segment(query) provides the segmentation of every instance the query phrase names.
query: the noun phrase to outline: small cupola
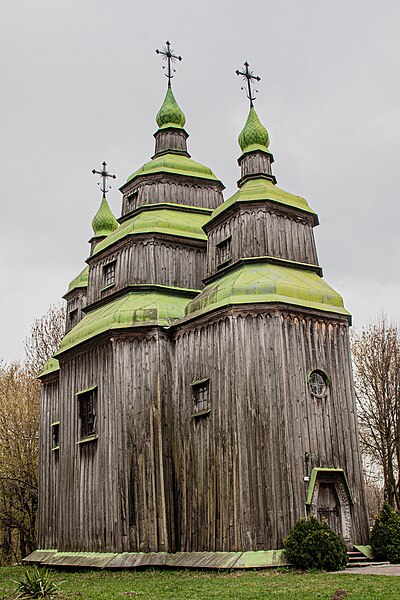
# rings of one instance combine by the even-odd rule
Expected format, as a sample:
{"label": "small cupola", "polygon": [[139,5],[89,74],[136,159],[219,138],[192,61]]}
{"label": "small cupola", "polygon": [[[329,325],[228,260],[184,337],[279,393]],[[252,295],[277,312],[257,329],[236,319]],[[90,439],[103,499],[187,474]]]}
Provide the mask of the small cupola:
{"label": "small cupola", "polygon": [[238,140],[242,153],[238,161],[241,168],[241,178],[237,184],[240,188],[247,180],[257,178],[264,178],[276,183],[276,179],[272,173],[271,166],[274,160],[273,156],[269,149],[269,135],[267,130],[262,124],[257,114],[253,104],[255,98],[252,86],[253,81],[257,81],[261,80],[249,70],[249,64],[245,62],[243,71],[235,71],[238,75],[242,76],[246,83],[245,91],[250,103],[250,110],[245,124],[239,135]]}
{"label": "small cupola", "polygon": [[155,139],[155,153],[153,158],[157,157],[163,154],[179,154],[190,157],[187,151],[187,142],[188,135],[184,128],[186,120],[185,116],[178,104],[173,93],[171,82],[175,71],[172,67],[173,63],[177,61],[181,61],[182,57],[175,54],[168,41],[165,46],[160,50],[156,50],[157,54],[161,55],[163,60],[167,61],[167,65],[163,67],[167,71],[168,85],[166,94],[162,105],[156,116],[156,122],[159,129],[154,135]]}
{"label": "small cupola", "polygon": [[98,171],[94,170],[91,173],[100,175],[102,180],[99,184],[103,194],[100,206],[92,221],[93,237],[88,241],[91,245],[91,254],[98,243],[118,228],[118,223],[114,215],[111,210],[107,200],[106,195],[110,188],[107,184],[107,178],[111,178],[115,179],[116,176],[109,173],[106,169],[107,165],[104,161],[102,164],[102,170]]}

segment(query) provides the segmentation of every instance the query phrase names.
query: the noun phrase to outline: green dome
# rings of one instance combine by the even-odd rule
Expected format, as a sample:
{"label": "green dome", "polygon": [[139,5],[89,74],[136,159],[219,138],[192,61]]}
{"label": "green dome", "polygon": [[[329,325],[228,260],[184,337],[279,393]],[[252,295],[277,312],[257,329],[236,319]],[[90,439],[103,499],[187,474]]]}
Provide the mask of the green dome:
{"label": "green dome", "polygon": [[184,127],[186,120],[184,114],[178,105],[175,98],[171,87],[169,86],[163,103],[156,117],[157,124],[160,129],[169,127],[182,128]]}
{"label": "green dome", "polygon": [[61,354],[66,350],[109,330],[139,327],[150,324],[168,327],[175,321],[183,317],[188,298],[187,294],[176,288],[168,288],[156,285],[147,291],[140,289],[144,286],[138,286],[138,291],[125,294],[122,298],[118,298],[86,314],[80,322],[64,336],[57,355]]}
{"label": "green dome", "polygon": [[253,106],[251,106],[249,114],[245,124],[238,138],[239,144],[243,153],[245,153],[257,150],[261,150],[268,153],[269,137],[267,130],[261,123]]}
{"label": "green dome", "polygon": [[118,223],[111,210],[109,206],[105,196],[103,196],[100,207],[93,219],[92,223],[92,227],[94,232],[94,237],[107,236],[114,231],[118,227]]}
{"label": "green dome", "polygon": [[181,206],[169,207],[165,205],[157,207],[157,205],[149,205],[149,207],[130,219],[123,222],[119,228],[96,246],[93,253],[94,255],[118,242],[120,240],[130,235],[138,235],[159,233],[173,236],[190,238],[191,239],[206,240],[207,238],[202,228],[205,223],[209,218],[209,214],[204,214],[204,211],[188,210]]}
{"label": "green dome", "polygon": [[185,156],[169,153],[164,155],[158,156],[144,165],[132,174],[127,180],[129,182],[142,175],[158,173],[170,173],[176,175],[182,175],[218,181],[211,169]]}
{"label": "green dome", "polygon": [[305,268],[302,264],[289,261],[281,261],[278,265],[268,257],[261,257],[256,259],[247,258],[240,261],[236,268],[226,273],[205,287],[198,296],[189,302],[186,308],[186,315],[197,315],[228,306],[244,304],[279,303],[304,307],[348,316],[349,314],[344,307],[342,297],[333,289],[316,273]]}

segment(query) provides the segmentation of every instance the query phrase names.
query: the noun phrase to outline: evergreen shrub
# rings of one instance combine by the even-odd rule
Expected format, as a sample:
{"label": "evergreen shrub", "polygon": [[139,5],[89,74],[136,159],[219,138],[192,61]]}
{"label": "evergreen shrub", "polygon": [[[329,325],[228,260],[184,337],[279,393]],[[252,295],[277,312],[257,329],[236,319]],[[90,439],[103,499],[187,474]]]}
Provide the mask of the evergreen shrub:
{"label": "evergreen shrub", "polygon": [[331,571],[345,569],[347,562],[347,551],[346,546],[342,538],[330,528],[326,520],[320,522],[313,516],[308,518],[299,520],[295,526],[284,541],[286,559],[294,566],[306,570],[313,569]]}
{"label": "evergreen shrub", "polygon": [[386,503],[376,517],[371,534],[371,547],[376,558],[380,560],[386,560],[395,563],[400,563],[400,515],[396,512]]}

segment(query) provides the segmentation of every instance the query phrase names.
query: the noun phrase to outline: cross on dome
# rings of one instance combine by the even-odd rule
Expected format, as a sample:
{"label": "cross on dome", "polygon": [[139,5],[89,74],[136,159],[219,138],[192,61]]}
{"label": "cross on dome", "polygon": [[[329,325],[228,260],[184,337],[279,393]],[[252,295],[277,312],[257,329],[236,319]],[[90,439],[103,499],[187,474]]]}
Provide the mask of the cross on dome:
{"label": "cross on dome", "polygon": [[255,100],[255,95],[253,95],[255,92],[258,93],[258,90],[252,89],[252,82],[262,80],[259,76],[254,75],[254,73],[249,69],[249,65],[247,61],[244,64],[245,70],[243,71],[236,70],[236,74],[242,76],[243,80],[247,82],[247,91],[244,87],[240,88],[245,91],[246,91],[246,95],[250,102],[250,107],[254,106],[253,105],[253,100]]}
{"label": "cross on dome", "polygon": [[[156,53],[162,56],[163,60],[167,61],[167,69],[166,77],[168,78],[168,86],[172,85],[171,84],[171,80],[174,76],[175,69],[170,66],[177,61],[181,61],[182,57],[174,54],[174,50],[172,49],[169,41],[167,41],[165,46],[162,47],[162,50],[156,49]],[[164,70],[166,68],[164,65],[163,68]]]}
{"label": "cross on dome", "polygon": [[93,174],[97,174],[101,176],[102,180],[102,182],[98,182],[98,184],[104,196],[111,189],[111,185],[107,185],[107,178],[110,178],[115,179],[117,175],[113,175],[108,172],[106,168],[108,163],[104,162],[102,164],[102,170],[98,171],[94,169],[92,171]]}

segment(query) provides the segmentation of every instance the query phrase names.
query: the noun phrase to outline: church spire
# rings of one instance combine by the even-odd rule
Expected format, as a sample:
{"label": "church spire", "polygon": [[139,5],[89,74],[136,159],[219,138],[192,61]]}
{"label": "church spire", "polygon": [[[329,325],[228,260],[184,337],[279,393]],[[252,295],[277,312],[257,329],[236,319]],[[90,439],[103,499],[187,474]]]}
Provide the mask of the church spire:
{"label": "church spire", "polygon": [[263,126],[256,112],[253,102],[258,91],[253,86],[255,81],[261,81],[260,77],[255,75],[249,68],[249,64],[245,62],[243,71],[236,70],[236,74],[242,77],[246,83],[246,87],[242,87],[250,103],[250,110],[245,124],[239,135],[238,140],[242,153],[238,161],[241,168],[241,178],[238,183],[240,188],[248,179],[261,178],[266,178],[276,183],[276,178],[272,175],[271,166],[274,159],[272,154],[269,150],[269,137],[267,129]]}
{"label": "church spire", "polygon": [[188,156],[186,141],[188,135],[184,129],[186,119],[183,112],[176,101],[172,88],[171,81],[174,76],[175,70],[172,65],[178,61],[182,60],[181,56],[175,54],[168,40],[161,50],[157,49],[156,53],[160,55],[167,64],[162,68],[166,70],[165,74],[168,79],[167,91],[162,105],[156,116],[156,121],[159,128],[155,135],[156,142],[155,147],[155,156],[168,153],[181,154]]}

